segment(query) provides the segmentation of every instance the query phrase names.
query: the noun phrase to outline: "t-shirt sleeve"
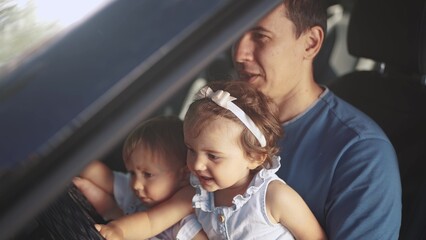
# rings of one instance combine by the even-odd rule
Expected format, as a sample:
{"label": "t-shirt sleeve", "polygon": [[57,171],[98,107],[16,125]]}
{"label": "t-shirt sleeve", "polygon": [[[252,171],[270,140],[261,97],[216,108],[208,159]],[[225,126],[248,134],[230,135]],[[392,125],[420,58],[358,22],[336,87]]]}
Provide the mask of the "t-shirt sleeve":
{"label": "t-shirt sleeve", "polygon": [[345,152],[341,158],[337,166],[333,176],[334,180],[329,197],[327,228],[326,230],[330,239],[397,239],[398,235],[401,217],[401,188],[396,156],[390,143],[382,139],[365,139],[350,146]]}

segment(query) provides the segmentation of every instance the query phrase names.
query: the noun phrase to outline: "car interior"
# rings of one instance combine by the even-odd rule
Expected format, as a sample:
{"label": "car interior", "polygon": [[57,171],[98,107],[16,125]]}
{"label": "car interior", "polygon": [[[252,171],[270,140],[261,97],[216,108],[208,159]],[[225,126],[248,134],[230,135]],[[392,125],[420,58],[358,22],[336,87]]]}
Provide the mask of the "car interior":
{"label": "car interior", "polygon": [[[92,159],[100,159],[114,170],[125,171],[121,158],[122,141],[129,131],[141,121],[151,116],[172,114],[183,116],[194,92],[209,81],[235,79],[231,58],[232,44],[242,33],[282,0],[255,1],[249,4],[244,1],[201,1],[181,0],[177,1],[144,1],[127,4],[123,1],[111,1],[94,14],[43,45],[42,50],[35,51],[0,74],[0,130],[3,137],[0,149],[0,229],[5,230],[1,239],[54,239],[38,221],[59,200],[71,181]],[[426,18],[426,0],[325,0],[328,6],[328,30],[322,49],[315,60],[314,73],[317,82],[329,88],[339,96],[364,112],[380,125],[395,147],[399,163],[403,193],[402,221],[399,239],[426,239]],[[98,239],[96,235],[84,239]]]}
{"label": "car interior", "polygon": [[329,87],[338,95],[366,113],[378,123],[389,137],[395,148],[399,163],[403,194],[402,223],[400,233],[400,239],[421,239],[426,237],[426,214],[425,210],[426,196],[426,179],[425,175],[426,147],[426,81],[426,8],[425,1],[379,1],[358,0],[353,8],[348,28],[348,36],[347,40],[349,53],[359,58],[368,58],[376,61],[376,67],[367,71],[354,71],[337,78]]}

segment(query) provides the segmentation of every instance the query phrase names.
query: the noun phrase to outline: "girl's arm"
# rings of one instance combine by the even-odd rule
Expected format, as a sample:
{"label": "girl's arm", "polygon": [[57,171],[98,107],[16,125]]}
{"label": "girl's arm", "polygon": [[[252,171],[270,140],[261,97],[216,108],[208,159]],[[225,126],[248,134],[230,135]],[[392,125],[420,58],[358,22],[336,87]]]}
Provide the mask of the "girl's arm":
{"label": "girl's arm", "polygon": [[208,238],[204,231],[203,230],[202,228],[194,237],[192,240],[208,240]]}
{"label": "girl's arm", "polygon": [[272,181],[268,187],[266,199],[266,203],[268,214],[271,220],[274,220],[287,228],[293,235],[297,239],[327,239],[324,231],[307,205],[298,193],[286,184],[279,181]]}
{"label": "girl's arm", "polygon": [[103,237],[104,236],[107,240],[130,239],[144,239],[153,237],[162,232],[185,217],[193,212],[192,203],[192,198],[195,193],[195,189],[189,185],[181,189],[174,195],[166,201],[146,211],[128,215],[110,222],[106,225],[96,225],[96,227]]}

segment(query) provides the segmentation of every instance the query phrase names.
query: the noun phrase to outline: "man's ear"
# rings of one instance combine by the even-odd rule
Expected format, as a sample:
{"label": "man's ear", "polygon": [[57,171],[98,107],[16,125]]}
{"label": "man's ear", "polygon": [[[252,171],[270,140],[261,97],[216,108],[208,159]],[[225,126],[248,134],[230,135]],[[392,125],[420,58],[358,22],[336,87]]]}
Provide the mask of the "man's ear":
{"label": "man's ear", "polygon": [[324,40],[324,32],[321,27],[317,26],[315,26],[303,33],[303,36],[305,40],[305,53],[304,55],[305,59],[313,60],[318,53],[321,47]]}

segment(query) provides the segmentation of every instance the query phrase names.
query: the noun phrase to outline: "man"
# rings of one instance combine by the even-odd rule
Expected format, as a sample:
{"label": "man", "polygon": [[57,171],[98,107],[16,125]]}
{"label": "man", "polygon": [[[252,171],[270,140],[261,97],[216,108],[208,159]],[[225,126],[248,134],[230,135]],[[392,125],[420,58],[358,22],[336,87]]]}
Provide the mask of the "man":
{"label": "man", "polygon": [[330,239],[398,239],[401,217],[401,187],[397,159],[391,143],[379,127],[368,117],[337,97],[327,88],[316,83],[313,76],[313,61],[322,44],[326,29],[326,10],[318,1],[308,0],[285,0],[255,26],[245,33],[235,45],[233,51],[234,64],[241,78],[249,82],[274,100],[280,109],[280,120],[283,124],[284,137],[280,143],[281,150],[282,166],[278,174],[303,197],[321,224]]}

